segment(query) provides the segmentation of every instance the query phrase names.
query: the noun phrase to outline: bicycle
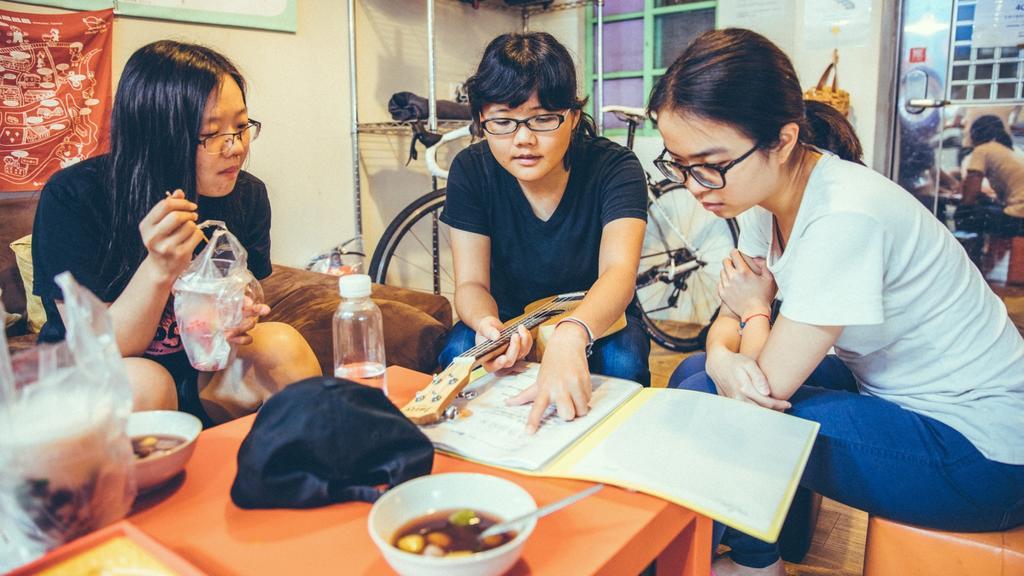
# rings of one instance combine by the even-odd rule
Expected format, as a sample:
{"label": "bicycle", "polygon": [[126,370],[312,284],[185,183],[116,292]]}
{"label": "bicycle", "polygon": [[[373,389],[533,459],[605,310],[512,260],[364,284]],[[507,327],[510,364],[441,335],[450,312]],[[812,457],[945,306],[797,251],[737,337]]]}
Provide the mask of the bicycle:
{"label": "bicycle", "polygon": [[[665,180],[655,182],[647,173],[648,222],[637,280],[636,301],[640,310],[644,329],[657,344],[672,351],[692,351],[703,347],[707,329],[717,314],[720,301],[717,295],[717,285],[722,261],[737,244],[738,228],[734,220],[723,220],[704,210],[681,184]],[[440,188],[416,199],[400,212],[386,229],[372,256],[369,272],[375,282],[441,293],[454,302],[454,277],[452,273],[449,230],[438,219],[445,202],[445,188]],[[627,124],[627,147],[632,149],[636,130],[646,119],[644,109],[609,106],[602,108]],[[472,135],[467,126],[442,136],[438,142],[427,149],[426,162],[434,177],[447,178],[447,172],[436,163],[437,151],[447,143]]]}

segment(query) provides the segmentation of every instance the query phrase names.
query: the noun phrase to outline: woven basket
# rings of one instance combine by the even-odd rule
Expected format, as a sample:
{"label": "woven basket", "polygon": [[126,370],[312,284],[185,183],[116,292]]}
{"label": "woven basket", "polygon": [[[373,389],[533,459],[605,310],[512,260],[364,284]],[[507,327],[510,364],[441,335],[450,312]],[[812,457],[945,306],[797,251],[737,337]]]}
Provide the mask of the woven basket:
{"label": "woven basket", "polygon": [[[805,99],[824,103],[830,105],[844,115],[848,115],[850,108],[850,94],[838,87],[838,50],[833,52],[833,60],[826,68],[815,87],[806,91],[803,95]],[[831,87],[827,84],[831,75]]]}

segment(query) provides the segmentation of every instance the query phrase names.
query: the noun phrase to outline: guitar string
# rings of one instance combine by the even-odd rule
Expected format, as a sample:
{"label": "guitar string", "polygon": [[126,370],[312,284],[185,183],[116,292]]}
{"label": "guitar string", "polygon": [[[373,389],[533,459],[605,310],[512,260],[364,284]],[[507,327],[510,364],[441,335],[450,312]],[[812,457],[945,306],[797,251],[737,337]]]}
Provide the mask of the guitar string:
{"label": "guitar string", "polygon": [[[528,316],[518,321],[501,331],[497,339],[484,342],[460,354],[460,356],[466,356],[471,354],[476,358],[491,351],[504,344],[506,340],[517,330],[520,325],[526,325],[530,322],[536,320],[542,321],[550,316],[545,316],[548,312],[557,311],[560,313],[567,311],[566,303],[578,302],[583,299],[578,300],[574,299],[560,302],[557,298],[551,302],[534,311]],[[526,326],[532,328],[535,326]]]}

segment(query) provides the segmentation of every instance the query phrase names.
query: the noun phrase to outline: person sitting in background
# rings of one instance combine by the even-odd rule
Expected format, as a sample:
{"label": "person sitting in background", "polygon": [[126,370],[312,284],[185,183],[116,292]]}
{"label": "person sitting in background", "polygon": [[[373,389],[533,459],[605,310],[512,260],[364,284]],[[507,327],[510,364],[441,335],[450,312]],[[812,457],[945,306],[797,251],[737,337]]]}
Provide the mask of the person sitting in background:
{"label": "person sitting in background", "polygon": [[[1024,523],[1024,341],[998,299],[948,230],[906,190],[864,166],[846,160],[853,152],[837,147],[835,156],[812,145],[824,137],[809,133],[808,116],[797,77],[789,58],[766,38],[748,30],[726,29],[701,34],[673,64],[653,89],[648,107],[665,142],[666,154],[655,162],[665,175],[685,185],[709,211],[740,220],[739,248],[724,262],[719,291],[724,304],[708,335],[707,352],[685,359],[670,379],[670,386],[718,394],[822,424],[801,480],[801,486],[874,515],[932,528],[957,531],[1001,531]],[[758,574],[781,576],[785,572],[777,546],[728,528],[723,536],[731,555],[714,562],[717,575]],[[776,322],[771,322],[771,303],[776,296],[783,302]],[[852,126],[843,121],[841,141],[854,141]]]}
{"label": "person sitting in background", "polygon": [[35,219],[33,248],[35,293],[41,297],[48,317],[39,340],[52,341],[64,338],[63,303],[54,276],[66,270],[109,305],[117,339],[132,384],[134,410],[177,409],[190,412],[208,424],[255,411],[265,399],[291,382],[321,374],[317,359],[307,343],[292,326],[276,323],[257,324],[257,319],[270,311],[266,305],[246,303],[243,324],[227,332],[230,341],[238,345],[237,360],[244,371],[240,380],[226,377],[236,364],[218,372],[197,372],[184,353],[174,313],[171,286],[191,261],[204,236],[195,223],[209,219],[223,220],[248,251],[248,267],[258,280],[270,276],[270,206],[265,184],[241,168],[261,125],[249,117],[243,76],[225,56],[202,46],[166,40],[143,46],[130,57],[120,78],[111,119],[111,152],[71,166],[53,175],[42,191]]}
{"label": "person sitting in background", "polygon": [[[961,187],[962,199],[956,215],[958,229],[987,233],[1002,236],[1015,236],[1024,234],[1024,157],[1014,149],[1012,140],[999,117],[992,115],[985,115],[974,120],[969,130],[973,147],[963,162],[965,175]],[[996,198],[991,198],[983,193],[983,183],[987,180]]]}

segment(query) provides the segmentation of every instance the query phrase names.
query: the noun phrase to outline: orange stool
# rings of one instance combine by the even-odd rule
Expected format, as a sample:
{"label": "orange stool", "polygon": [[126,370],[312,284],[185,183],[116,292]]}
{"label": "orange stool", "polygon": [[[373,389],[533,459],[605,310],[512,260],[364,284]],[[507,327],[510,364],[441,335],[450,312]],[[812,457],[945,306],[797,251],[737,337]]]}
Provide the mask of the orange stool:
{"label": "orange stool", "polygon": [[1016,285],[1024,285],[1024,236],[1017,236],[1012,238],[1011,245],[1007,277],[1007,284]]}
{"label": "orange stool", "polygon": [[898,523],[874,516],[869,519],[863,576],[1024,576],[1024,526],[1001,532],[977,533],[960,533],[931,530]]}

